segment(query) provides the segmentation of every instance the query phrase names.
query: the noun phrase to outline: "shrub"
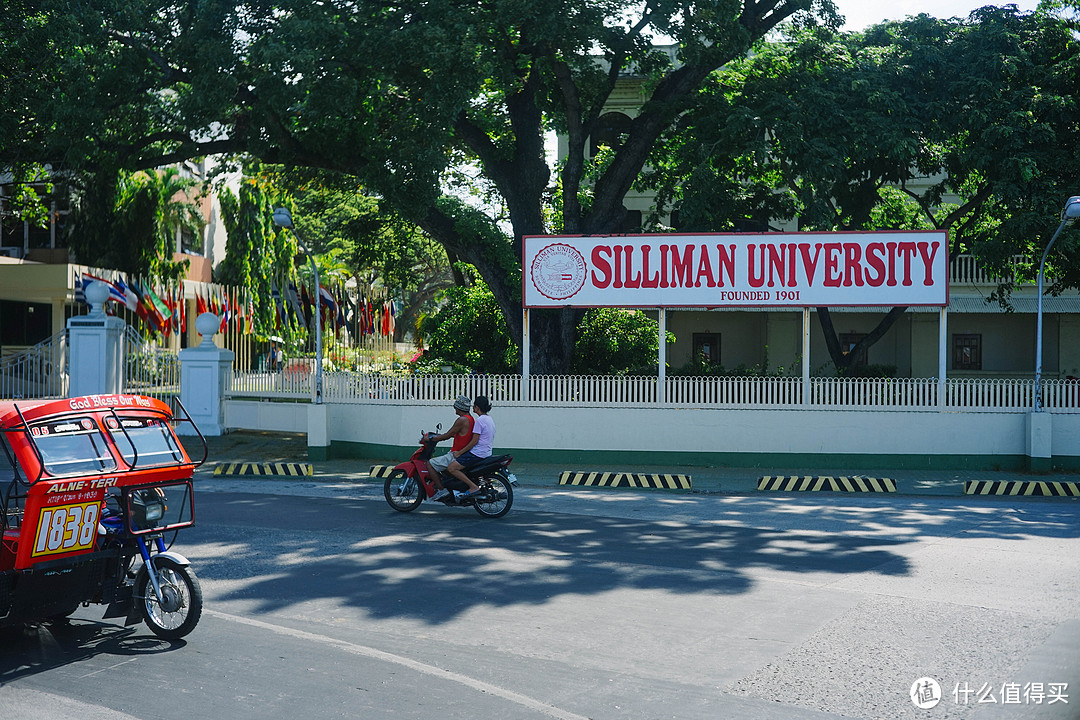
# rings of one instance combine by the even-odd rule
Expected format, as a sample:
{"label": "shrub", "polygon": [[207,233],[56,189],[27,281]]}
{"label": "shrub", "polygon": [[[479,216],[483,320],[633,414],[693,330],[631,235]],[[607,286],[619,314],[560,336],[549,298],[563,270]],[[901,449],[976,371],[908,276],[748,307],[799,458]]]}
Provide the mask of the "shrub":
{"label": "shrub", "polygon": [[[640,311],[611,308],[595,308],[587,311],[577,329],[578,333],[572,365],[572,372],[576,374],[619,375],[656,374],[659,349],[658,322]],[[674,336],[668,332],[668,342],[674,342]]]}

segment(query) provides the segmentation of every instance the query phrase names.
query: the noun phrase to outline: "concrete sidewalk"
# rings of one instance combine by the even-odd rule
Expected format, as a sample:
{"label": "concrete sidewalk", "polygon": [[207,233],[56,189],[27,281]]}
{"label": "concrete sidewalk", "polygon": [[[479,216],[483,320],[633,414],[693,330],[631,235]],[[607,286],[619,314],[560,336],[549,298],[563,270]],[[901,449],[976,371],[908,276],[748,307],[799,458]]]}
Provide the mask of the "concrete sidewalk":
{"label": "concrete sidewalk", "polygon": [[[656,467],[637,465],[618,467],[571,463],[565,464],[515,462],[511,468],[522,485],[553,487],[559,485],[560,474],[566,471],[583,472],[629,472],[647,474],[679,474],[691,476],[693,492],[748,493],[774,492],[758,490],[758,481],[765,476],[787,476],[887,478],[894,480],[897,494],[918,495],[965,495],[965,482],[998,483],[1057,483],[1080,484],[1080,472],[1039,474],[1016,471],[954,470],[877,468],[855,472],[849,468],[745,467],[694,466]],[[382,479],[371,477],[368,472],[373,465],[395,465],[406,460],[408,456],[380,458],[335,459],[309,462],[306,436],[301,434],[237,431],[223,436],[207,438],[207,460],[195,473],[202,478],[212,477],[216,466],[241,463],[267,464],[276,463],[294,463],[312,466],[312,476],[292,479],[310,482],[330,482],[383,483]],[[185,437],[181,440],[196,461],[202,456],[202,448],[197,438]],[[602,491],[608,488],[581,487],[583,491]],[[1077,501],[1077,497],[1050,498],[1061,501]],[[1019,494],[1024,494],[1029,485],[1021,489]]]}

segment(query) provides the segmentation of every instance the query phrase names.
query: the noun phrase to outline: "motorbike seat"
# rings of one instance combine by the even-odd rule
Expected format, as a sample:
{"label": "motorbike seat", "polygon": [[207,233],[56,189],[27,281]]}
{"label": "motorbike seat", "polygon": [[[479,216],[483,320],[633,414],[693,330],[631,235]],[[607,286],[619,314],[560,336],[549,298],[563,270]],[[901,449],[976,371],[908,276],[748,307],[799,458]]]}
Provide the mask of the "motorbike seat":
{"label": "motorbike seat", "polygon": [[484,459],[466,469],[466,474],[471,477],[477,476],[500,467],[507,458],[512,457],[508,455],[493,456]]}

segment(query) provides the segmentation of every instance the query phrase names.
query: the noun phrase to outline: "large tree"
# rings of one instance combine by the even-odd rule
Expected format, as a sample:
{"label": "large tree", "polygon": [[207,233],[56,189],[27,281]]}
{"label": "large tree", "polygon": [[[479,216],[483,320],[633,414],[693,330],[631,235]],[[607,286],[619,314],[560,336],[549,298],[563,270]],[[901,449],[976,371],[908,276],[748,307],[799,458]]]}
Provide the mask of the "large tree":
{"label": "large tree", "polygon": [[[650,0],[642,4],[618,0],[494,0],[484,3],[451,0],[368,2],[289,0],[207,0],[197,3],[168,3],[151,0],[12,2],[12,13],[21,18],[25,38],[44,59],[54,88],[32,120],[36,131],[19,138],[36,147],[18,149],[54,163],[113,163],[133,169],[214,153],[247,153],[272,162],[325,168],[353,175],[445,246],[455,256],[475,266],[493,292],[514,338],[521,337],[520,284],[521,237],[545,232],[604,233],[619,231],[624,215],[623,198],[637,178],[657,138],[694,102],[697,91],[714,70],[744,55],[767,34],[786,20],[837,22],[832,0]],[[623,140],[594,182],[588,205],[581,202],[589,139],[617,83],[630,72],[641,77],[642,104]],[[567,311],[537,312],[532,323],[534,373],[568,369],[577,315]],[[505,226],[476,206],[446,193],[442,181],[451,167],[474,163],[506,208]],[[553,184],[544,153],[544,134],[555,128],[565,134],[569,152],[559,172],[562,227],[545,224],[545,194]],[[674,56],[653,44],[661,37],[673,42]],[[42,26],[56,36],[41,44]]]}
{"label": "large tree", "polygon": [[351,176],[329,171],[302,169],[286,170],[279,166],[261,166],[260,172],[289,194],[296,204],[296,216],[303,219],[303,232],[313,254],[333,253],[346,267],[359,288],[383,287],[391,298],[400,301],[394,333],[397,342],[415,330],[417,320],[424,311],[431,309],[438,294],[457,283],[464,284],[463,275],[454,272],[446,250],[424,232],[372,195]]}
{"label": "large tree", "polygon": [[[1080,187],[1080,109],[1075,94],[1080,71],[1080,47],[1067,22],[1048,12],[1022,13],[1010,6],[981,8],[966,19],[940,20],[924,15],[850,34],[811,27],[765,47],[710,79],[699,103],[656,148],[654,178],[662,205],[677,207],[686,230],[764,229],[773,220],[797,217],[802,230],[948,229],[953,253],[973,252],[988,268],[1010,276],[1015,254],[1030,259],[1018,277],[1030,279],[1066,198]],[[834,363],[840,369],[885,333],[905,309],[892,309],[850,354],[843,353],[826,307],[817,313]],[[1080,246],[1063,241],[1055,264],[1056,290],[1080,286]]]}

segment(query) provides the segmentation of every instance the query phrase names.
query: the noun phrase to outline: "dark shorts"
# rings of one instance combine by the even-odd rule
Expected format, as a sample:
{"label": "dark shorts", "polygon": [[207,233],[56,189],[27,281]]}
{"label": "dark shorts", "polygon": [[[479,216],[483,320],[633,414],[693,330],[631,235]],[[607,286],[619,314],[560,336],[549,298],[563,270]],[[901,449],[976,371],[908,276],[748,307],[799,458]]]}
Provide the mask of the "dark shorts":
{"label": "dark shorts", "polygon": [[462,454],[457,457],[456,460],[459,464],[466,468],[471,466],[485,459],[477,456],[470,451]]}

